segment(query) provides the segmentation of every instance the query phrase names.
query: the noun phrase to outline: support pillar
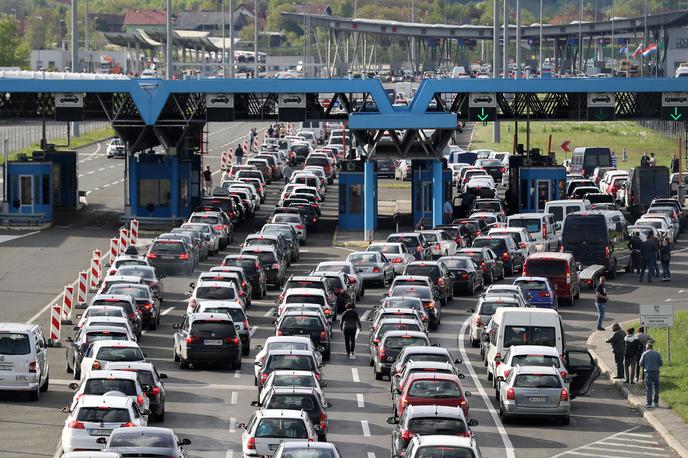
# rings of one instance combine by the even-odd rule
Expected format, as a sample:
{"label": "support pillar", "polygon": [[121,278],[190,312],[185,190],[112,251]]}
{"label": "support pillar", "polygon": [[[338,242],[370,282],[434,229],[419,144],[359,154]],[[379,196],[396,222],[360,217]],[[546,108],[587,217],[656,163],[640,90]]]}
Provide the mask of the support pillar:
{"label": "support pillar", "polygon": [[369,242],[372,238],[372,233],[374,229],[376,216],[375,212],[374,171],[374,165],[372,161],[366,160],[364,164],[364,233],[364,240]]}
{"label": "support pillar", "polygon": [[179,214],[180,188],[180,158],[175,154],[174,156],[170,156],[169,163],[171,185],[170,188],[171,193],[170,197],[171,217],[176,218]]}
{"label": "support pillar", "polygon": [[442,210],[443,202],[442,161],[436,160],[432,162],[432,181],[433,185],[432,188],[433,192],[432,219],[433,227],[443,224],[443,214]]}

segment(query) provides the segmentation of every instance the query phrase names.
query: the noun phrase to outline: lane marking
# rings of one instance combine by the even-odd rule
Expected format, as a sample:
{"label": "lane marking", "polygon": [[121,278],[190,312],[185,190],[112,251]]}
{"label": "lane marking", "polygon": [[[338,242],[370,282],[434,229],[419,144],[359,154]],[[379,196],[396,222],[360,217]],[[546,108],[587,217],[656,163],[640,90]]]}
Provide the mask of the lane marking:
{"label": "lane marking", "polygon": [[251,328],[249,335],[252,337],[254,336],[257,331],[260,327],[259,326],[255,326]]}
{"label": "lane marking", "polygon": [[367,458],[376,458],[376,454],[373,452],[367,452]]}
{"label": "lane marking", "polygon": [[[226,458],[233,458],[233,454],[234,454],[233,450],[227,450],[225,457]],[[230,426],[230,433],[236,432],[232,430]]]}
{"label": "lane marking", "polygon": [[364,437],[370,437],[371,435],[369,424],[367,420],[361,420],[361,425]]}
{"label": "lane marking", "polygon": [[240,378],[241,374],[241,372],[237,371],[235,371],[234,376],[234,378]]}
{"label": "lane marking", "polygon": [[231,395],[230,405],[236,405],[238,402],[238,392],[234,391],[233,391]]}
{"label": "lane marking", "polygon": [[[465,364],[475,385],[483,401],[487,407],[503,442],[507,458],[515,458],[515,450],[503,425],[489,399],[487,394],[474,370],[472,364]],[[466,330],[471,319],[469,316],[463,323],[460,330],[458,339],[459,343],[459,349],[464,362],[470,362],[465,347],[465,340]]]}
{"label": "lane marking", "polygon": [[162,312],[161,311],[161,315],[164,315],[162,316],[169,314],[173,309],[174,311],[174,307],[170,307],[168,308]]}
{"label": "lane marking", "polygon": [[665,450],[661,447],[656,447],[637,445],[624,443],[624,444],[612,442],[607,442],[606,443],[607,439],[603,439],[603,440],[598,442],[597,444],[605,446],[620,447],[624,448],[629,447],[641,449],[646,450],[657,450],[661,451]]}
{"label": "lane marking", "polygon": [[358,370],[357,368],[351,368],[352,376],[352,378],[355,383],[359,383],[360,381]]}
{"label": "lane marking", "polygon": [[0,235],[0,244],[14,240],[16,240],[33,235],[40,233],[40,231],[34,231],[29,233],[16,236],[2,235]]}
{"label": "lane marking", "polygon": [[273,316],[272,315],[273,311],[274,313],[275,308],[273,308],[275,307],[271,308],[262,316],[267,317]]}
{"label": "lane marking", "polygon": [[[594,445],[605,440],[616,438],[618,436],[629,433],[641,427],[636,426],[620,432],[619,432],[598,441],[583,445],[565,452],[553,456],[550,458],[558,458],[564,456],[568,454],[573,454],[577,451]],[[590,456],[580,453],[575,453],[580,455],[581,454],[584,456]],[[471,368],[470,364],[468,367]],[[604,456],[609,456],[608,454]]]}
{"label": "lane marking", "polygon": [[[230,417],[229,424],[229,432],[231,433],[235,433],[236,431],[236,425],[237,421],[235,417]],[[232,451],[227,451],[230,452]]]}
{"label": "lane marking", "polygon": [[365,406],[364,398],[363,394],[359,394],[361,393],[357,394],[356,393],[358,408],[364,408]]}

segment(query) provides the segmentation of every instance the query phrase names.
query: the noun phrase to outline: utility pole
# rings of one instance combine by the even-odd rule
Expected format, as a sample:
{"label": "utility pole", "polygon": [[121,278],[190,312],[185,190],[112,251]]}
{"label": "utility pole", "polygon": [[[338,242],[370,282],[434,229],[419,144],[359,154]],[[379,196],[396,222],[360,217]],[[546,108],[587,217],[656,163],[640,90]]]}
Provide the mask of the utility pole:
{"label": "utility pole", "polygon": [[87,5],[88,1],[84,0],[84,51],[88,51],[88,14]]}
{"label": "utility pole", "polygon": [[543,0],[540,0],[539,17],[539,44],[538,49],[539,53],[538,60],[539,72],[542,73],[542,64],[543,34]]}
{"label": "utility pole", "polygon": [[[415,79],[417,67],[416,62],[416,43],[415,36],[411,36],[411,63],[413,76]],[[415,0],[411,0],[411,23],[415,23]]]}
{"label": "utility pole", "polygon": [[221,66],[223,79],[227,77],[226,72],[226,48],[225,25],[225,0],[222,0],[221,5],[221,27],[222,49],[222,64]]}
{"label": "utility pole", "polygon": [[166,75],[166,79],[172,79],[173,74],[172,51],[172,0],[167,0],[166,19]]}
{"label": "utility pole", "polygon": [[78,50],[78,41],[77,18],[77,7],[76,0],[71,0],[71,54],[72,62],[71,69],[73,73],[79,73]]}
{"label": "utility pole", "polygon": [[[499,0],[493,0],[493,49],[492,70],[493,78],[497,78],[499,74],[499,23]],[[497,119],[493,124],[493,143],[500,143],[500,125]]]}
{"label": "utility pole", "polygon": [[521,42],[521,15],[520,0],[516,0],[516,49],[515,53],[516,65],[515,79],[519,79],[521,76],[521,48],[520,50]]}
{"label": "utility pole", "polygon": [[258,5],[257,0],[254,0],[254,78],[259,78],[259,68],[258,47]]}
{"label": "utility pole", "polygon": [[230,73],[229,71],[230,78],[234,78],[235,74],[234,73],[234,20],[234,0],[229,0],[229,14],[230,18],[229,31],[229,51]]}
{"label": "utility pole", "polygon": [[[649,42],[648,40],[647,15],[648,17],[647,4],[647,0],[644,0],[644,22],[643,43],[643,47],[647,47]],[[640,55],[641,59],[641,77],[645,76],[644,75],[645,60],[645,56],[641,53]]]}
{"label": "utility pole", "polygon": [[508,13],[509,15],[508,4],[508,0],[504,0],[503,14],[504,18],[503,48],[503,67],[502,65],[503,78],[508,78],[508,67],[507,50],[509,31],[509,20]]}
{"label": "utility pole", "polygon": [[579,12],[578,35],[578,42],[579,64],[579,72],[583,73],[583,48],[582,29],[583,7],[583,0],[580,0]]}

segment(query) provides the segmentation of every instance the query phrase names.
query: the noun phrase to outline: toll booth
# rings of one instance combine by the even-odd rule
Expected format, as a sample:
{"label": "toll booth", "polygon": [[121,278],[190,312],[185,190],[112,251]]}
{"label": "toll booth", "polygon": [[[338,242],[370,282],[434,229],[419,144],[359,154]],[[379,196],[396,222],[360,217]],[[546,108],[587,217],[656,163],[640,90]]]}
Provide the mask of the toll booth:
{"label": "toll booth", "polygon": [[[435,161],[423,160],[412,160],[412,204],[413,224],[417,224],[420,218],[424,218],[426,227],[434,226],[433,221],[433,206],[435,185],[433,165]],[[446,160],[442,161],[441,179],[442,183],[441,200],[438,204],[440,219],[442,214],[441,207],[446,200],[452,202],[452,171],[446,167]]]}
{"label": "toll booth", "polygon": [[[364,205],[365,189],[364,162],[360,161],[343,161],[339,175],[339,228],[343,230],[364,230]],[[378,200],[377,196],[378,192],[376,167],[373,167],[373,215],[377,216],[378,208]],[[373,230],[377,229],[377,217],[373,218]],[[373,160],[371,164],[376,164]]]}
{"label": "toll booth", "polygon": [[52,201],[54,208],[76,208],[79,203],[78,180],[78,156],[76,151],[55,151],[53,145],[47,145],[47,151],[34,151],[32,154],[33,161],[50,161],[52,164],[52,179],[51,183]]}
{"label": "toll booth", "polygon": [[547,201],[565,199],[566,169],[561,166],[553,166],[551,167],[520,167],[519,172],[518,213],[535,213],[544,212]]}
{"label": "toll booth", "polygon": [[127,157],[129,198],[126,206],[124,219],[137,218],[145,223],[147,218],[153,218],[161,222],[176,222],[190,215],[191,209],[199,205],[202,199],[201,180],[201,157],[197,155],[190,155],[182,157],[176,154],[157,154],[152,151],[131,154]]}
{"label": "toll booth", "polygon": [[46,161],[36,161],[21,160],[17,161],[9,161],[7,165],[7,199],[6,218],[10,223],[19,222],[45,223],[51,221],[53,217],[53,201],[52,197],[53,181],[53,163]]}

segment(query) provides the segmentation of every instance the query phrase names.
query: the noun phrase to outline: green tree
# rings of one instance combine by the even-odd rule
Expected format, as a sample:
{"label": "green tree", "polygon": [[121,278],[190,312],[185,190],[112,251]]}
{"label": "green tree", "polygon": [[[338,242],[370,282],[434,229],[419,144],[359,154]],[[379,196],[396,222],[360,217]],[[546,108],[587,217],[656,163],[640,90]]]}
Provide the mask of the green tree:
{"label": "green tree", "polygon": [[18,21],[14,16],[6,15],[0,15],[0,67],[13,67],[18,66],[23,67],[27,65],[29,54],[29,49],[26,43],[19,37]]}

